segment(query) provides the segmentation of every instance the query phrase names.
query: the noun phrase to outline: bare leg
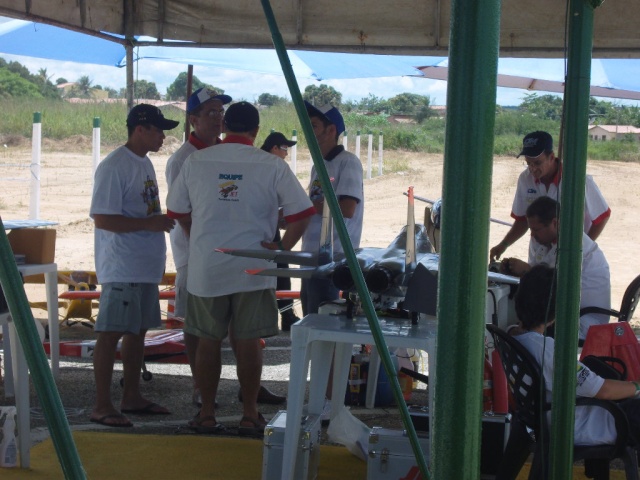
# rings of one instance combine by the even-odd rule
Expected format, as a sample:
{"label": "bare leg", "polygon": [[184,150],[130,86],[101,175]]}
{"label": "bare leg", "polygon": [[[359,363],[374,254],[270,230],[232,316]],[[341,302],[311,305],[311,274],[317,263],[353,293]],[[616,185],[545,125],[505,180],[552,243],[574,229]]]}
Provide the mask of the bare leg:
{"label": "bare leg", "polygon": [[[96,402],[93,409],[91,417],[97,419],[109,415],[116,415],[120,413],[114,406],[111,399],[111,384],[116,350],[118,342],[123,332],[99,332],[93,355],[94,374],[96,386]],[[114,417],[111,423],[129,423],[125,416],[119,419]]]}
{"label": "bare leg", "polygon": [[195,335],[184,332],[184,341],[186,352],[190,367],[192,375],[194,378],[194,386],[197,386],[195,379],[195,362],[198,345],[199,338]]}
{"label": "bare leg", "polygon": [[260,338],[257,339],[235,340],[236,345],[235,349],[237,365],[237,373],[242,392],[243,400],[243,415],[253,419],[258,419],[257,399],[261,377],[263,360],[262,349],[260,345]]}
{"label": "bare leg", "polygon": [[202,396],[202,406],[200,412],[200,418],[202,419],[208,416],[215,416],[215,399],[221,373],[221,341],[204,338],[199,338],[195,359],[195,379]]}

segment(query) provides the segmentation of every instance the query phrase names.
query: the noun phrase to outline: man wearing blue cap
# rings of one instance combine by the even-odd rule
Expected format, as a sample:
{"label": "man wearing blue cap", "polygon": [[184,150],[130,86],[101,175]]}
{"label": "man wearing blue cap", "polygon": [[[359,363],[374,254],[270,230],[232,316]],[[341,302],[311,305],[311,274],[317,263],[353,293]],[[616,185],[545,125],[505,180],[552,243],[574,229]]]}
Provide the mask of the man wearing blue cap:
{"label": "man wearing blue cap", "polygon": [[[166,261],[166,246],[164,233],[172,230],[175,222],[166,215],[162,214],[158,186],[154,168],[147,154],[158,151],[162,146],[166,131],[178,127],[178,122],[165,118],[159,108],[148,104],[139,104],[131,109],[127,118],[128,138],[126,144],[117,148],[102,161],[96,170],[90,213],[95,225],[95,254],[96,272],[102,287],[100,309],[95,326],[98,336],[93,354],[93,362],[96,387],[96,400],[89,421],[111,427],[131,427],[132,424],[124,414],[145,415],[165,415],[170,413],[167,409],[143,397],[139,387],[146,330],[160,326],[160,314],[158,285],[162,278]],[[124,382],[120,409],[113,406],[110,389],[116,350],[121,338]]]}
{"label": "man wearing blue cap", "polygon": [[[207,87],[196,90],[188,99],[187,104],[188,121],[193,129],[188,140],[168,160],[165,172],[168,189],[170,189],[173,182],[177,177],[184,164],[185,160],[194,152],[221,142],[220,135],[222,131],[223,118],[225,110],[224,106],[231,102],[232,98]],[[189,238],[183,227],[178,227],[171,232],[170,237],[173,257],[177,273],[175,283],[176,293],[174,315],[181,318],[185,318],[187,293],[186,287],[189,250]],[[183,336],[192,374],[194,370],[195,354],[198,338],[186,332]],[[198,387],[194,385],[193,401],[196,405],[200,403]]]}
{"label": "man wearing blue cap", "polygon": [[[343,146],[338,144],[339,137],[345,130],[344,120],[338,109],[330,105],[316,107],[305,101],[306,107],[316,139],[320,148],[329,177],[338,200],[353,247],[358,249],[361,237],[364,206],[363,171],[361,162],[355,155],[345,150]],[[309,187],[309,196],[314,205],[316,212],[302,238],[302,251],[318,252],[324,204],[324,194],[314,166],[311,171]],[[320,303],[337,299],[339,294],[330,279],[303,279],[301,287],[301,299],[303,314],[317,313]],[[333,241],[334,254],[343,252],[343,247],[334,228]]]}
{"label": "man wearing blue cap", "polygon": [[[527,169],[521,173],[519,177],[511,215],[515,220],[513,225],[501,242],[490,250],[490,261],[500,258],[507,248],[518,240],[527,232],[528,228],[526,213],[527,207],[537,198],[541,196],[548,196],[559,202],[560,196],[562,173],[562,164],[560,159],[555,156],[553,149],[553,140],[550,134],[544,131],[535,131],[524,136],[522,149],[518,157],[524,155],[527,165]],[[603,230],[611,214],[611,210],[599,189],[591,176],[587,174],[585,188],[584,231],[594,242]],[[530,244],[530,250],[538,247],[537,242],[532,238]]]}

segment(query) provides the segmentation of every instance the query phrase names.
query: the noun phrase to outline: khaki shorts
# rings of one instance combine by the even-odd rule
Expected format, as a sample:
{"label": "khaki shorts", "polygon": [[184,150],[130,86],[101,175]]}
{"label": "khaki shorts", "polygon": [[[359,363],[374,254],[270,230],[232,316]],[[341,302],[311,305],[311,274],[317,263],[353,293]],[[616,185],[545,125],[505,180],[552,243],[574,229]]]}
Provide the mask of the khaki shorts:
{"label": "khaki shorts", "polygon": [[159,302],[159,292],[157,284],[145,283],[107,283],[102,285],[99,310],[95,326],[95,331],[132,333],[137,334],[141,331],[159,327],[161,323],[161,316]]}
{"label": "khaki shorts", "polygon": [[232,329],[235,339],[254,339],[278,335],[278,311],[274,288],[256,291],[242,292],[215,297],[199,297],[189,293],[187,303],[187,313],[184,326],[184,332],[200,337],[215,340],[223,340]]}

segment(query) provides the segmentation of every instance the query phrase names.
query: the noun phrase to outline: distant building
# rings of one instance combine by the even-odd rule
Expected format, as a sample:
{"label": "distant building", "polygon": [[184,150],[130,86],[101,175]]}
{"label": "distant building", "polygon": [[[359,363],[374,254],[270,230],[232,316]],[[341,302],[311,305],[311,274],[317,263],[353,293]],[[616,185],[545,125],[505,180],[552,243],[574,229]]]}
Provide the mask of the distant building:
{"label": "distant building", "polygon": [[605,141],[610,140],[623,139],[630,135],[637,141],[640,141],[640,128],[628,125],[590,125],[588,128],[588,132],[590,140]]}

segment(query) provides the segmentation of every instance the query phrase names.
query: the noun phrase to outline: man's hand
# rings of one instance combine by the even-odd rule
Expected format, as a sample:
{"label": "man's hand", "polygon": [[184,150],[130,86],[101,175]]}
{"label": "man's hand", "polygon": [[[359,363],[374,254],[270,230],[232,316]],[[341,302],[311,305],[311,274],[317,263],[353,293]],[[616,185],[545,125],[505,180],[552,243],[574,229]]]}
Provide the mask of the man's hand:
{"label": "man's hand", "polygon": [[493,262],[500,259],[501,255],[505,252],[508,247],[507,243],[502,242],[490,249],[490,261]]}
{"label": "man's hand", "polygon": [[530,270],[531,268],[529,264],[521,260],[514,258],[504,258],[501,263],[501,273],[508,275],[520,277]]}
{"label": "man's hand", "polygon": [[159,232],[163,231],[168,233],[174,228],[175,224],[175,220],[170,218],[165,214],[160,215],[154,215],[147,218],[147,230],[152,231]]}

